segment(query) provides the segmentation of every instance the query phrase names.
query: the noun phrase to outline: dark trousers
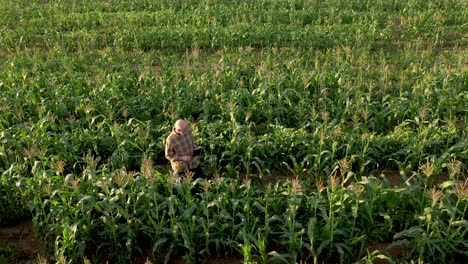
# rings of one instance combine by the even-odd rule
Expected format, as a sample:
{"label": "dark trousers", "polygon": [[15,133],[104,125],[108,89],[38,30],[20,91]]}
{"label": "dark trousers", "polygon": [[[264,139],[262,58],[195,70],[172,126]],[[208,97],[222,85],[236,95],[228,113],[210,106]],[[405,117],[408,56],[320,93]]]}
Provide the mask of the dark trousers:
{"label": "dark trousers", "polygon": [[[206,179],[207,177],[200,165],[195,168],[188,170],[193,173],[193,180],[195,180],[199,178]],[[202,187],[197,185],[191,190],[191,194],[194,195],[195,195],[204,191],[203,190]],[[180,172],[177,174],[181,177],[185,176],[185,172]]]}
{"label": "dark trousers", "polygon": [[[193,173],[194,173],[193,178],[193,180],[200,178],[204,179],[208,178],[207,177],[200,165],[195,168],[188,170]],[[181,176],[185,175],[185,172],[179,172],[178,175]]]}

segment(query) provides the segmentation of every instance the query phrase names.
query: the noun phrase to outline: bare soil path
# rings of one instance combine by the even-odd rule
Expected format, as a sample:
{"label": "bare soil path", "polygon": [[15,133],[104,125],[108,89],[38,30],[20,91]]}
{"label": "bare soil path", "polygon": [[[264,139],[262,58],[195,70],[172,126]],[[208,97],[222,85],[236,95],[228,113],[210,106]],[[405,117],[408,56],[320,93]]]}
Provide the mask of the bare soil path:
{"label": "bare soil path", "polygon": [[34,233],[33,223],[31,219],[27,219],[16,224],[0,227],[0,256],[3,252],[5,258],[12,261],[9,263],[26,263],[41,257],[45,258],[46,254],[44,249],[39,239],[37,239]]}

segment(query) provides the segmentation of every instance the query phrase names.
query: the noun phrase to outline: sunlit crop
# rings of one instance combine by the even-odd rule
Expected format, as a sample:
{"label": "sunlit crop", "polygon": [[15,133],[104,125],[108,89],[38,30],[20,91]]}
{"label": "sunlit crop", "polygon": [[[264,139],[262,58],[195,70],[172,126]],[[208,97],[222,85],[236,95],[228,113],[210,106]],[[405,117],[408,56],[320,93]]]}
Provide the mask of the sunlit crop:
{"label": "sunlit crop", "polygon": [[[180,0],[168,1],[0,1],[0,180],[0,225],[13,224],[20,219],[33,218],[36,234],[45,246],[52,262],[75,263],[109,260],[123,264],[144,253],[153,263],[168,263],[174,256],[190,263],[221,255],[240,256],[245,263],[356,263],[371,263],[376,259],[393,259],[386,252],[370,249],[370,244],[382,242],[405,250],[400,260],[450,264],[466,257],[467,215],[467,60],[466,43],[467,5],[463,0],[431,1],[424,0],[330,1],[304,0],[216,1]],[[201,164],[212,179],[203,182],[188,175],[180,180],[172,177],[164,152],[164,140],[178,117],[186,119],[204,153]]]}

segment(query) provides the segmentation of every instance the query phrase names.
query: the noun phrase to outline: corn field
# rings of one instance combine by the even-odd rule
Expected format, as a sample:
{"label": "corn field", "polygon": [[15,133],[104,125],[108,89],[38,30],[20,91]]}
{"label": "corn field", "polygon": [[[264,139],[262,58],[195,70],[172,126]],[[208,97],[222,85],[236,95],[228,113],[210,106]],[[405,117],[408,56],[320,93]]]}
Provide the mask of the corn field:
{"label": "corn field", "polygon": [[[23,1],[0,0],[0,227],[32,217],[35,231],[49,254],[50,263],[131,263],[135,256],[146,255],[151,263],[170,263],[175,256],[189,263],[203,263],[212,256],[241,256],[243,263],[356,263],[463,263],[468,257],[468,182],[467,178],[468,142],[468,2],[461,0],[249,0]],[[210,180],[194,179],[188,174],[179,182],[171,175],[168,161],[164,158],[164,140],[179,117],[188,121],[199,146],[203,148],[202,164]],[[385,242],[404,251],[398,258],[383,250],[369,250],[369,245]],[[390,182],[389,174],[397,175],[398,183]]]}

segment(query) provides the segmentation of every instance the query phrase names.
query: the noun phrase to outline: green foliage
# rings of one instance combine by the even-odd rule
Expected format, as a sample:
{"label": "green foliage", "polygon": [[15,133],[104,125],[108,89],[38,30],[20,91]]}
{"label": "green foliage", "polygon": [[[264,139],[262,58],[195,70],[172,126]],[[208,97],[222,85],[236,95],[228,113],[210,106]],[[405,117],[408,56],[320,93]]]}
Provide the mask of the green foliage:
{"label": "green foliage", "polygon": [[14,224],[26,218],[31,217],[31,213],[29,208],[27,205],[27,200],[23,193],[25,190],[19,189],[16,185],[17,181],[11,178],[7,178],[7,172],[1,175],[0,188],[0,226],[5,226],[10,224]]}
{"label": "green foliage", "polygon": [[[302,260],[346,262],[385,257],[377,252],[364,252],[363,247],[369,241],[393,240],[398,245],[414,245],[419,259],[440,263],[438,257],[453,260],[463,255],[464,223],[460,217],[466,210],[466,198],[458,185],[466,179],[468,152],[466,122],[467,85],[465,24],[467,20],[466,3],[460,0],[438,1],[409,0],[289,1],[181,1],[0,1],[0,175],[0,225],[12,223],[32,213],[38,234],[55,257],[77,261],[90,252],[109,256],[120,262],[143,250],[138,241],[149,238],[155,260],[166,263],[173,254],[190,261],[222,252],[238,252],[248,262],[293,262]],[[200,197],[193,195],[194,183],[175,184],[168,180],[168,163],[164,156],[164,140],[178,117],[188,120],[200,146],[206,150],[201,162],[209,174],[222,178],[223,182],[204,183]],[[300,191],[290,183],[262,186],[270,176],[284,171],[295,176],[304,188]],[[405,184],[391,189],[386,179],[380,182],[379,173],[386,170],[398,171]],[[433,189],[444,194],[437,206],[428,204],[427,194]],[[447,176],[452,183],[437,187],[436,175]],[[351,185],[335,184],[336,176]],[[238,182],[243,175],[250,181]]]}
{"label": "green foliage", "polygon": [[314,183],[298,179],[279,181],[266,185],[248,180],[241,181],[218,177],[208,180],[192,180],[190,174],[178,181],[172,176],[155,171],[150,174],[131,172],[123,170],[111,171],[103,167],[100,174],[87,174],[63,177],[50,175],[51,171],[38,168],[34,177],[23,182],[29,191],[27,195],[34,210],[34,225],[39,236],[55,258],[63,256],[72,261],[77,261],[90,256],[94,259],[104,258],[124,263],[142,252],[151,252],[155,261],[166,262],[173,256],[180,256],[189,261],[194,261],[214,255],[240,253],[246,262],[258,261],[263,263],[273,261],[298,262],[302,260],[353,262],[366,255],[367,245],[377,242],[393,241],[392,246],[404,246],[413,252],[411,256],[433,261],[448,260],[453,263],[465,254],[463,243],[466,232],[467,193],[460,181],[448,181],[438,185],[424,187],[416,182],[408,187],[404,184],[399,186],[387,185],[377,177],[364,177],[361,181],[352,183],[353,172],[332,176],[327,184],[319,180]]}

